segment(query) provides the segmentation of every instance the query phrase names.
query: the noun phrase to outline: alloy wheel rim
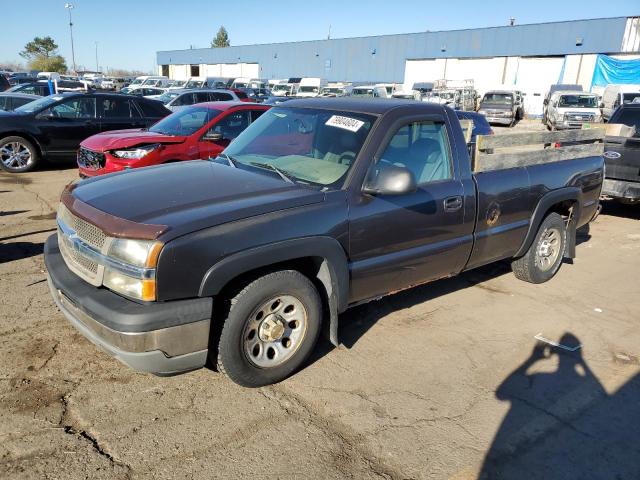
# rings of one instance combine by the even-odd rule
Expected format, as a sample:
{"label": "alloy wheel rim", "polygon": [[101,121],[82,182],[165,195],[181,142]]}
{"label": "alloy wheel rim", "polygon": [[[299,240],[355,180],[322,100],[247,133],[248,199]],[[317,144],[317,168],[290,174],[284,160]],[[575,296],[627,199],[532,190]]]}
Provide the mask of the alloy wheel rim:
{"label": "alloy wheel rim", "polygon": [[279,295],[270,298],[259,305],[247,319],[243,333],[243,350],[246,357],[252,364],[260,368],[270,368],[279,366],[291,358],[299,348],[306,335],[308,323],[308,315],[303,303],[297,298],[291,295]]}
{"label": "alloy wheel rim", "polygon": [[27,146],[20,142],[10,142],[0,147],[0,159],[4,166],[11,168],[26,168],[32,161],[32,155]]}
{"label": "alloy wheel rim", "polygon": [[548,271],[554,266],[561,252],[561,235],[558,229],[552,228],[554,229],[546,229],[543,233],[536,249],[536,265],[543,271]]}

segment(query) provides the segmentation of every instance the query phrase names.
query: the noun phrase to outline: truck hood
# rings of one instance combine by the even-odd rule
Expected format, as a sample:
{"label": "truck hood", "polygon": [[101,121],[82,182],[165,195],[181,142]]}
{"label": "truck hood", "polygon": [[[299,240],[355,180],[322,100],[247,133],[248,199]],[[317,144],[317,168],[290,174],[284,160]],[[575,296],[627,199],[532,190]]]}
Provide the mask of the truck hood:
{"label": "truck hood", "polygon": [[72,190],[73,197],[105,213],[134,223],[168,226],[161,238],[165,241],[202,229],[280,210],[318,203],[324,201],[324,194],[314,188],[288,183],[266,171],[245,170],[209,161],[197,160],[130,170],[83,181]]}
{"label": "truck hood", "polygon": [[171,136],[153,132],[143,129],[128,129],[120,130],[110,131],[94,135],[84,140],[80,145],[84,147],[96,151],[104,152],[110,150],[134,147],[140,145],[159,143],[166,144],[172,144],[181,143],[186,140],[187,136]]}

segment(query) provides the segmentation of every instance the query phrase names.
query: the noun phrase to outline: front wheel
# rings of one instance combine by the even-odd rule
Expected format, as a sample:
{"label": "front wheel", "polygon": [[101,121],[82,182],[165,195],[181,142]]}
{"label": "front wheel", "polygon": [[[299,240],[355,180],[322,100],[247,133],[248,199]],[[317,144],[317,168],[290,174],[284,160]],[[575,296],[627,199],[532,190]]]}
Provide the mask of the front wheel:
{"label": "front wheel", "polygon": [[250,283],[231,300],[228,314],[223,326],[219,341],[217,363],[218,369],[236,383],[248,387],[258,387],[278,382],[286,378],[299,368],[313,349],[318,337],[322,316],[322,303],[316,288],[310,280],[299,272],[292,270],[285,270],[272,273],[259,278]]}
{"label": "front wheel", "polygon": [[11,136],[0,139],[0,167],[6,171],[12,173],[20,173],[30,171],[35,167],[39,157],[38,152],[34,145],[23,137],[17,136]]}
{"label": "front wheel", "polygon": [[524,256],[512,261],[511,265],[516,278],[532,283],[542,283],[551,279],[557,272],[562,262],[566,246],[566,228],[564,219],[558,213],[549,213],[542,222],[534,240]]}

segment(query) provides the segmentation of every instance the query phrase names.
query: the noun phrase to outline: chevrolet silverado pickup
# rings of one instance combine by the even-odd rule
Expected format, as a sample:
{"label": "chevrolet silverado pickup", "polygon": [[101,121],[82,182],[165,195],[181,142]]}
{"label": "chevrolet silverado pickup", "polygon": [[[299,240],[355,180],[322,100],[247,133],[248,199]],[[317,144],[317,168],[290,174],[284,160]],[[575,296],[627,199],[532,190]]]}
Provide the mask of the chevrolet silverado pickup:
{"label": "chevrolet silverado pickup", "polygon": [[294,100],[268,110],[232,142],[218,157],[120,172],[71,184],[63,193],[57,217],[58,231],[45,242],[45,259],[50,289],[57,306],[72,324],[97,346],[135,369],[165,376],[199,368],[208,363],[241,385],[254,387],[280,381],[295,372],[310,354],[321,331],[337,346],[339,314],[354,305],[503,259],[510,260],[516,277],[536,284],[553,278],[565,256],[575,256],[575,230],[596,215],[603,178],[603,157],[588,146],[523,153],[521,158],[503,151],[504,136],[478,137],[477,152],[489,146],[494,154],[472,159],[455,112],[446,106],[401,100],[331,98]]}

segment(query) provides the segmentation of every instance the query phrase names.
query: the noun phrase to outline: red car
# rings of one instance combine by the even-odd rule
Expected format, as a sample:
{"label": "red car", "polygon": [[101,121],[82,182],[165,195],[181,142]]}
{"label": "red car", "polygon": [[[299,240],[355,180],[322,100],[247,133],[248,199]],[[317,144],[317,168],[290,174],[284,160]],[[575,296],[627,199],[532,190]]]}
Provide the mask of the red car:
{"label": "red car", "polygon": [[111,131],[91,136],[81,143],[77,158],[80,177],[91,177],[119,171],[130,168],[136,168],[183,160],[204,159],[217,156],[235,138],[248,126],[270,107],[266,105],[242,102],[212,102],[198,104],[182,109],[162,119],[148,129],[132,129]]}

